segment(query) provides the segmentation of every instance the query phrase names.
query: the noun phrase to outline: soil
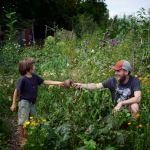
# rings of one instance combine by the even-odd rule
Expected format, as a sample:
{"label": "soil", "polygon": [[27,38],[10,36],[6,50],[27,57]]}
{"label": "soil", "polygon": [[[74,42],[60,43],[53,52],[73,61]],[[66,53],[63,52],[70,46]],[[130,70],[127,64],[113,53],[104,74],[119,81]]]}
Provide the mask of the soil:
{"label": "soil", "polygon": [[10,134],[11,135],[7,142],[8,146],[6,146],[10,149],[8,150],[22,150],[23,149],[20,144],[19,140],[20,136],[19,137],[18,122],[18,115],[17,114],[13,114],[11,117],[11,118],[8,119],[8,123],[11,125],[11,129]]}

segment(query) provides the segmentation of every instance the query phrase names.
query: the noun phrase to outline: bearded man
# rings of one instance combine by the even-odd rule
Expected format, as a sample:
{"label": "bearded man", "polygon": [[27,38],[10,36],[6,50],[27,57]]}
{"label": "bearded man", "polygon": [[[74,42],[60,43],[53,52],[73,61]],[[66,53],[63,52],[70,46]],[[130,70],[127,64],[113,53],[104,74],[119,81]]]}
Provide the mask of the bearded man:
{"label": "bearded man", "polygon": [[141,91],[140,82],[138,78],[130,75],[131,67],[130,63],[129,62],[125,60],[122,60],[118,62],[117,63],[114,67],[111,68],[115,70],[115,73],[116,77],[113,77],[101,83],[96,83],[98,84],[93,83],[83,84],[79,83],[75,83],[74,86],[77,88],[85,88],[91,90],[106,88],[107,88],[110,90],[112,98],[112,101],[116,101],[117,103],[116,108],[115,106],[114,111],[116,111],[120,110],[121,107],[127,105],[127,108],[134,118],[136,118],[136,115],[140,109],[138,103],[142,102],[141,101]]}

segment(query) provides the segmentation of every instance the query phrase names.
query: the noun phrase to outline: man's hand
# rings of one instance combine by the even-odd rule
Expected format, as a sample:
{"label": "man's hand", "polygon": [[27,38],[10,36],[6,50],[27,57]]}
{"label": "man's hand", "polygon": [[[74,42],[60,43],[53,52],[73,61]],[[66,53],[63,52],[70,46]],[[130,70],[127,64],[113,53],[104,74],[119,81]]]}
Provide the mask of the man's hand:
{"label": "man's hand", "polygon": [[77,89],[82,89],[83,88],[81,83],[74,83],[73,86],[74,87]]}
{"label": "man's hand", "polygon": [[11,111],[16,111],[16,105],[12,105],[10,108]]}
{"label": "man's hand", "polygon": [[119,102],[115,108],[114,108],[113,112],[119,111],[122,106],[122,102]]}

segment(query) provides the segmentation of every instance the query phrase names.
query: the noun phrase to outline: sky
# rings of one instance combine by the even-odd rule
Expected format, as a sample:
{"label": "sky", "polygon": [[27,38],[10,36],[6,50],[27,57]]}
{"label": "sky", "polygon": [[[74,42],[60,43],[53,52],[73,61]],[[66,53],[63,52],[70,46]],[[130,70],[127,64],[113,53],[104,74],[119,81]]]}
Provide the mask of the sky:
{"label": "sky", "polygon": [[113,15],[114,17],[117,13],[118,15],[118,17],[122,17],[125,13],[127,16],[132,14],[134,13],[136,17],[137,13],[136,12],[140,10],[140,8],[144,7],[143,8],[145,9],[145,13],[146,13],[148,17],[148,10],[150,7],[150,0],[106,0],[104,1],[107,5],[107,9],[109,10],[109,14],[110,18],[113,18]]}

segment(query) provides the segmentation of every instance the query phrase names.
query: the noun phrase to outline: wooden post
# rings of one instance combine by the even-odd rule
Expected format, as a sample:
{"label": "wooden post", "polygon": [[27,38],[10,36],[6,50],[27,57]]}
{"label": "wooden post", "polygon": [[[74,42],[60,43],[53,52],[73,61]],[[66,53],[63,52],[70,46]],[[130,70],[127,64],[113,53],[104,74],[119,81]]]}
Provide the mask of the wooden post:
{"label": "wooden post", "polygon": [[44,26],[46,26],[45,35],[45,41],[47,37],[47,25]]}

